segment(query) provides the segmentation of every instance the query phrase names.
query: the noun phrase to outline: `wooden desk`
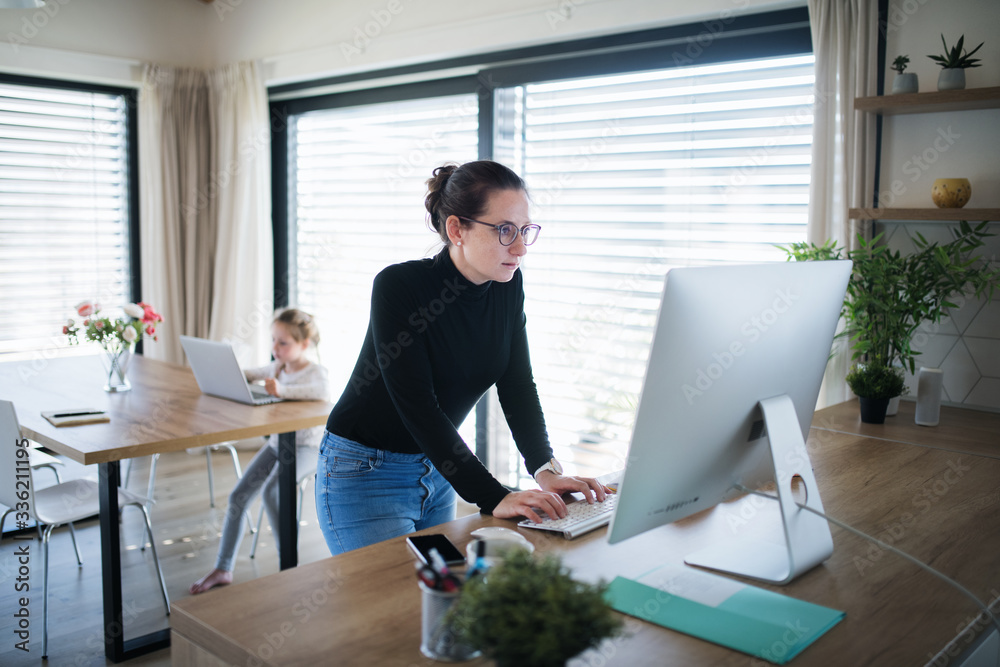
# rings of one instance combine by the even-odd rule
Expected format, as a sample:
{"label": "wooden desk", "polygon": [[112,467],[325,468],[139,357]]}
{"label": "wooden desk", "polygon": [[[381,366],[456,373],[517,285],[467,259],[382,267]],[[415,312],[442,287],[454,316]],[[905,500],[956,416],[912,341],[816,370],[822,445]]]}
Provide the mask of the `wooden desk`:
{"label": "wooden desk", "polygon": [[[80,356],[32,362],[0,362],[0,396],[13,402],[24,435],[84,465],[98,464],[101,499],[100,515],[104,593],[104,626],[107,657],[116,663],[169,645],[169,632],[165,630],[126,641],[120,631],[123,613],[117,491],[120,482],[119,460],[281,432],[279,446],[281,522],[280,531],[282,569],[297,565],[294,431],[324,424],[333,405],[320,401],[281,402],[264,406],[250,406],[201,394],[189,368],[134,356],[128,372],[132,390],[124,393],[107,393],[102,389],[105,373],[97,356]],[[57,428],[40,416],[42,411],[84,407],[106,410],[111,418],[109,423]]]}
{"label": "wooden desk", "polygon": [[[410,555],[401,537],[366,548],[176,602],[171,616],[173,665],[308,665],[326,663],[409,667],[436,664],[420,655],[420,600]],[[987,602],[1000,596],[1000,459],[813,428],[810,452],[828,514],[881,538],[954,577]],[[793,665],[922,665],[941,649],[979,612],[963,595],[917,567],[842,530],[833,527],[835,553],[824,563],[785,587],[763,586],[800,599],[847,611],[846,618],[794,660]],[[572,542],[519,528],[538,550],[558,552],[579,577],[589,580],[637,575],[660,563],[681,563],[683,555],[712,540],[746,531],[776,537],[777,519],[772,502],[748,496],[613,546],[606,544],[604,528]],[[605,643],[592,665],[747,665],[750,657],[628,616],[627,636]],[[425,532],[444,532],[463,550],[471,530],[484,525],[515,526],[514,522],[474,515]],[[991,416],[991,433],[1000,432],[1000,415]],[[490,661],[478,660],[466,664],[485,665]],[[830,416],[820,411],[817,422]]]}

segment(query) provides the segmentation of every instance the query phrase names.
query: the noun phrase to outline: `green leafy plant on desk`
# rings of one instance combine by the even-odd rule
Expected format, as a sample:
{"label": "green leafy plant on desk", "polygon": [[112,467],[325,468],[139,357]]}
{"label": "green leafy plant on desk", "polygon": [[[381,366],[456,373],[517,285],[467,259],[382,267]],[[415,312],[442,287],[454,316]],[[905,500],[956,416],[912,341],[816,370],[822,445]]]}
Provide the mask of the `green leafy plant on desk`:
{"label": "green leafy plant on desk", "polygon": [[621,619],[604,600],[605,584],[593,585],[574,580],[558,558],[551,555],[536,558],[526,550],[515,550],[501,563],[488,570],[485,576],[474,578],[465,584],[459,597],[449,612],[449,621],[459,640],[495,659],[499,667],[547,667],[560,665],[588,648],[596,646],[605,638],[619,635],[623,626]]}
{"label": "green leafy plant on desk", "polygon": [[881,243],[881,233],[869,241],[859,236],[859,248],[846,252],[830,241],[820,246],[809,243],[796,243],[781,247],[792,261],[851,259],[853,265],[841,314],[845,322],[845,330],[839,335],[848,337],[853,360],[859,363],[852,372],[854,379],[848,381],[856,395],[865,396],[860,391],[881,391],[890,386],[905,390],[896,368],[908,369],[913,375],[919,351],[912,349],[913,337],[925,322],[939,323],[949,309],[957,307],[954,298],[966,292],[972,292],[978,298],[990,299],[1000,283],[1000,270],[978,251],[992,234],[987,233],[988,221],[973,227],[966,221],[961,221],[952,241],[942,244],[928,242],[920,233],[911,238],[917,251],[906,256]]}

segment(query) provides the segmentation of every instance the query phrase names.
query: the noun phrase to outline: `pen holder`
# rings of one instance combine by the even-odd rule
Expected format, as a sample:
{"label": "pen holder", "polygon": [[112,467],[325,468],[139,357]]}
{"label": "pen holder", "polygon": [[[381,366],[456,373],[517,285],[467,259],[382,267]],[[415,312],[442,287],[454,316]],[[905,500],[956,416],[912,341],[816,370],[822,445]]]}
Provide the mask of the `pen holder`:
{"label": "pen holder", "polygon": [[418,582],[422,597],[421,653],[429,658],[440,661],[452,662],[467,661],[479,656],[481,652],[461,643],[457,642],[451,629],[444,621],[446,614],[459,595],[458,591],[441,591],[428,587],[422,582]]}

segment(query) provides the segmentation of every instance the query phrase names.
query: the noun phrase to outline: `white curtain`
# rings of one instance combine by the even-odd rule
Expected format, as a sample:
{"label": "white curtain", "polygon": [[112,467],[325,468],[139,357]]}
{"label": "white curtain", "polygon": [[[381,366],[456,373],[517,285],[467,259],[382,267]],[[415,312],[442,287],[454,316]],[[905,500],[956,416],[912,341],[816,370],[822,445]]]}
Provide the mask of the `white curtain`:
{"label": "white curtain", "polygon": [[147,65],[139,98],[140,222],[141,281],[144,300],[160,310],[164,317],[157,343],[144,345],[145,356],[182,364],[184,357],[177,337],[182,334],[233,341],[243,364],[260,363],[267,358],[273,283],[271,244],[268,110],[265,91],[255,63],[240,63],[212,72]]}
{"label": "white curtain", "polygon": [[216,221],[214,283],[217,287],[212,295],[209,337],[216,340],[230,340],[243,365],[257,365],[269,359],[270,326],[273,310],[273,250],[271,216],[270,139],[269,110],[265,88],[255,63],[239,63],[208,73],[208,86],[214,141],[213,161],[208,189],[216,206]]}
{"label": "white curtain", "polygon": [[[819,244],[831,239],[846,250],[856,247],[858,232],[870,238],[870,226],[863,221],[848,220],[848,207],[871,206],[875,171],[875,117],[854,111],[854,98],[877,95],[877,47],[878,27],[877,0],[808,0],[815,64],[815,93],[808,235],[809,241]],[[850,365],[850,354],[845,345],[839,345],[837,354],[828,366],[820,398],[820,407],[844,401],[851,397],[844,378]]]}

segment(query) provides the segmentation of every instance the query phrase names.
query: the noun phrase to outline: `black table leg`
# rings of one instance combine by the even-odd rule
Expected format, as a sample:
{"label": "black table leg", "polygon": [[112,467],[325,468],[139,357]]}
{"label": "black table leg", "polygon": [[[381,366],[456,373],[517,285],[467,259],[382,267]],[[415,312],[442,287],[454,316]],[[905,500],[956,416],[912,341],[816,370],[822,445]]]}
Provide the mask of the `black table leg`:
{"label": "black table leg", "polygon": [[296,461],[295,432],[288,432],[279,434],[278,450],[279,472],[279,506],[278,510],[279,518],[278,534],[280,558],[280,570],[297,567],[297,551],[296,486]]}
{"label": "black table leg", "polygon": [[125,641],[123,611],[119,511],[117,490],[120,484],[120,466],[118,461],[98,464],[99,476],[101,551],[103,590],[103,623],[106,658],[117,663],[167,647],[171,644],[169,628]]}

